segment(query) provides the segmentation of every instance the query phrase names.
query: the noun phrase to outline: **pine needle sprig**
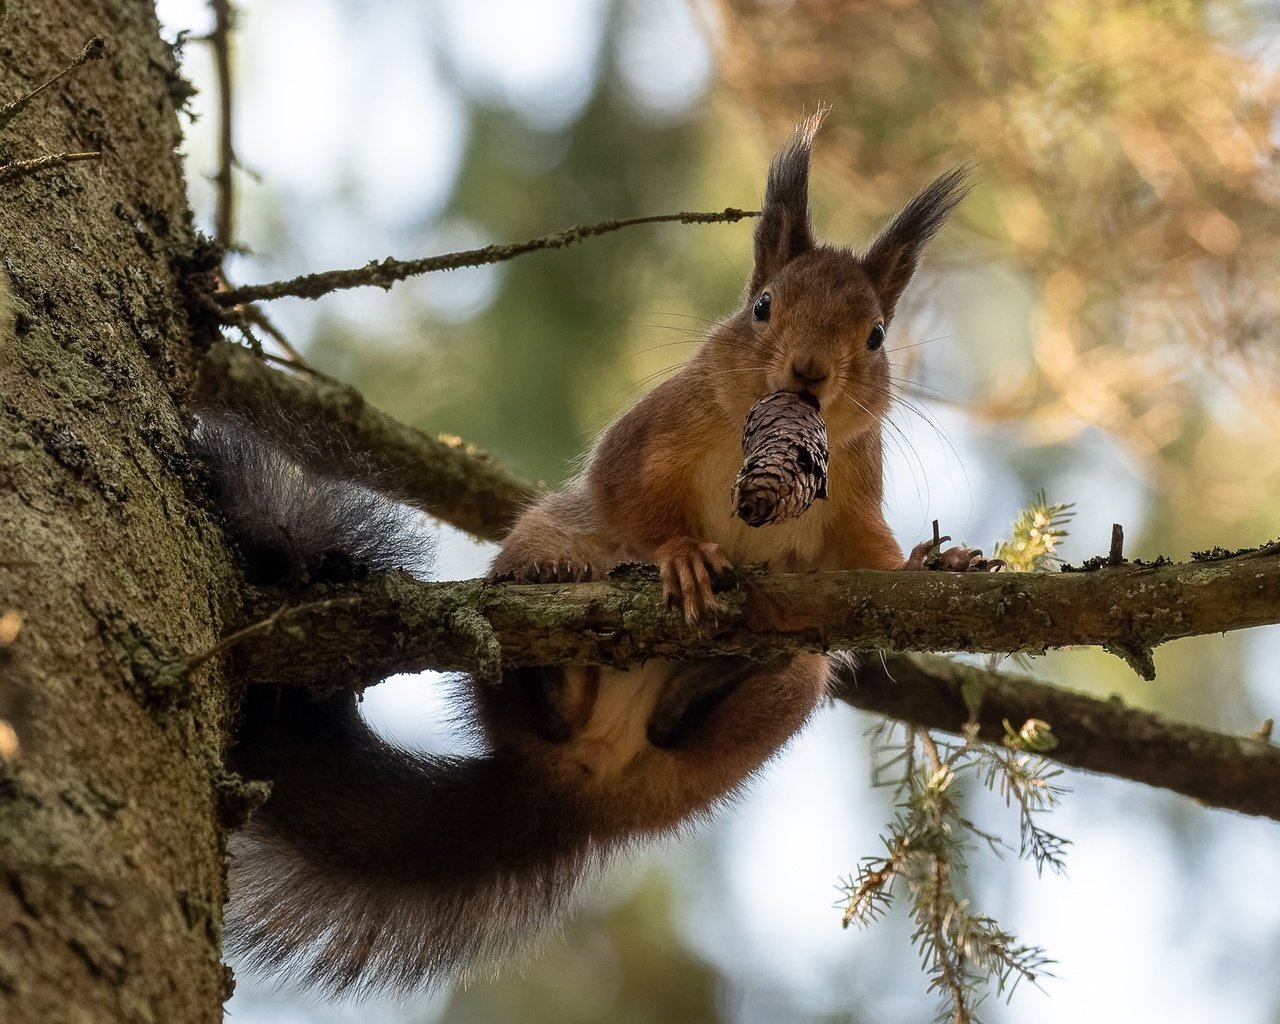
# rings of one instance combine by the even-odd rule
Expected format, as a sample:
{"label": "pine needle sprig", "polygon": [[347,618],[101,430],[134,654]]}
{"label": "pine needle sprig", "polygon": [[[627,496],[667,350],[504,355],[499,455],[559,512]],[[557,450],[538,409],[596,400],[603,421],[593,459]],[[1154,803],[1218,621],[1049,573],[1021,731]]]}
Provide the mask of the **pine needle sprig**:
{"label": "pine needle sprig", "polygon": [[978,1024],[977,1010],[991,989],[1009,998],[1022,980],[1038,986],[1052,962],[1042,947],[1022,943],[994,919],[974,911],[961,891],[968,854],[978,840],[999,856],[1008,846],[997,836],[984,830],[963,814],[962,776],[967,773],[1019,811],[1020,856],[1034,862],[1038,870],[1062,871],[1067,841],[1042,826],[1040,816],[1056,807],[1065,789],[1053,781],[1061,773],[1040,755],[1057,743],[1047,723],[1032,719],[1016,730],[1007,722],[1003,744],[978,743],[975,729],[966,730],[962,741],[949,746],[927,731],[908,727],[900,740],[895,729],[879,729],[873,738],[876,780],[896,786],[899,800],[895,815],[880,838],[884,853],[864,859],[855,875],[842,883],[843,926],[867,927],[886,915],[900,895],[910,900],[911,938],[928,979],[928,991],[939,994],[939,1021],[955,1024]]}
{"label": "pine needle sprig", "polygon": [[997,540],[993,546],[993,557],[1004,561],[1008,571],[1045,571],[1055,568],[1060,561],[1055,551],[1063,539],[1069,535],[1065,527],[1075,515],[1073,503],[1049,503],[1044,491],[1040,491],[1029,505],[1021,511],[1011,527],[1009,540]]}

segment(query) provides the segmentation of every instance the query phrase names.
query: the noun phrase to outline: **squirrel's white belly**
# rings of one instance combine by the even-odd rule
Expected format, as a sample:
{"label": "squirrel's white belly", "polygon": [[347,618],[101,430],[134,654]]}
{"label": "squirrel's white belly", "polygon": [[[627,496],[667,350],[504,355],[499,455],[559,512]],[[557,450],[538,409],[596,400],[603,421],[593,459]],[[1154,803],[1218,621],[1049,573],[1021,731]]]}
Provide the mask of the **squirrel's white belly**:
{"label": "squirrel's white belly", "polygon": [[732,489],[742,458],[739,442],[735,440],[706,451],[695,475],[695,486],[698,497],[699,536],[717,544],[736,567],[769,562],[776,571],[792,571],[816,568],[823,551],[828,504],[822,500],[817,501],[800,517],[783,523],[756,527],[749,526],[735,515],[732,503]]}
{"label": "squirrel's white belly", "polygon": [[[647,726],[672,671],[670,662],[656,659],[641,663],[625,671],[603,668],[598,671],[598,691],[589,720],[572,739],[567,748],[568,756],[584,773],[601,781],[612,779],[630,767],[637,757],[648,750]],[[567,673],[582,672],[582,669],[570,668]]]}

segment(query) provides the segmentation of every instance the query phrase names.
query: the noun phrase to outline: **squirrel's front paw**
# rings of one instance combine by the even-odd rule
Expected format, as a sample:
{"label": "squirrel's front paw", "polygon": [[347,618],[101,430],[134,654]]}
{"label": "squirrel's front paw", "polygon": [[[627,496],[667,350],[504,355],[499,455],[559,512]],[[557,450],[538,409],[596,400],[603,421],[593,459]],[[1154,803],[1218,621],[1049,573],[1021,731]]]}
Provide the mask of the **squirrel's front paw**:
{"label": "squirrel's front paw", "polygon": [[714,543],[700,543],[686,537],[670,541],[659,547],[655,560],[660,572],[664,594],[669,605],[681,607],[687,622],[696,623],[704,611],[714,610],[719,607],[713,591],[732,579],[732,564]]}
{"label": "squirrel's front paw", "polygon": [[584,582],[591,580],[595,574],[591,565],[585,562],[569,559],[550,559],[508,566],[495,566],[489,575],[490,582],[555,583]]}
{"label": "squirrel's front paw", "polygon": [[1001,559],[985,559],[981,550],[957,546],[944,550],[939,550],[942,543],[951,540],[948,535],[916,545],[902,567],[906,570],[928,570],[954,572],[986,571],[996,571],[1005,566]]}

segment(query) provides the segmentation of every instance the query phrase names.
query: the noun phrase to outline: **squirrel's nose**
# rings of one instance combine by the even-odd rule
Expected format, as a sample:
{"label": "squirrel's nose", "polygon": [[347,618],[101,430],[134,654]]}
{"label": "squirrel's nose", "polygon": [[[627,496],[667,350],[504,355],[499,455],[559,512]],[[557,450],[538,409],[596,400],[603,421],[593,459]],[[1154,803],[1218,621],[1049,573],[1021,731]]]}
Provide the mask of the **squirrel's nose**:
{"label": "squirrel's nose", "polygon": [[811,356],[793,358],[792,365],[792,373],[800,384],[806,387],[812,387],[825,381],[829,375],[828,369],[825,363]]}

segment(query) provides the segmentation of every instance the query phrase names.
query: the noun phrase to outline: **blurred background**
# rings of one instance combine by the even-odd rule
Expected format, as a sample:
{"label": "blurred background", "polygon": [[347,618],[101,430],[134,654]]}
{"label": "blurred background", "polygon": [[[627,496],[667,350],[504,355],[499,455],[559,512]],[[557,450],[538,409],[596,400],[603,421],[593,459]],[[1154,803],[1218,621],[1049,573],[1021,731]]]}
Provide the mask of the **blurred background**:
{"label": "blurred background", "polygon": [[[897,376],[911,383],[888,436],[889,518],[905,547],[928,534],[933,517],[958,538],[989,547],[1038,489],[1079,509],[1062,557],[1076,561],[1107,550],[1111,522],[1124,523],[1131,558],[1256,544],[1280,534],[1279,184],[1280,8],[1262,1],[762,0],[241,0],[233,54],[238,250],[227,266],[235,284],[518,239],[603,218],[757,204],[770,151],[821,101],[834,106],[817,144],[812,192],[818,234],[858,246],[933,174],[963,161],[978,166],[979,185],[930,254],[887,343]],[[837,884],[879,846],[891,799],[870,784],[869,719],[841,707],[827,710],[748,795],[695,838],[631,857],[597,886],[571,924],[517,968],[406,1004],[335,1005],[240,977],[226,1013],[235,1022],[805,1022],[930,1020],[937,1009],[900,914],[863,932],[841,931]],[[750,224],[642,228],[501,265],[420,278],[394,288],[271,303],[269,314],[315,367],[359,387],[378,407],[422,429],[463,435],[530,478],[560,482],[596,431],[689,354],[709,320],[734,308],[750,269]],[[987,1021],[1280,1021],[1280,829],[1134,785],[1071,773],[1072,792],[1050,826],[1073,841],[1065,879],[975,851],[968,884],[977,905],[1057,960],[1056,977],[983,1007]],[[1248,733],[1276,710],[1280,631],[1269,629],[1173,643],[1157,652],[1158,682],[1145,685],[1119,661],[1095,650],[1036,659],[1039,677],[1225,730]],[[185,134],[192,201],[202,227],[212,234],[217,103],[204,0],[159,0],[167,37],[186,35],[184,69],[199,90]],[[449,746],[445,715],[431,678],[395,679],[369,693],[369,715],[400,742]],[[442,574],[480,575],[491,549],[447,532]],[[997,801],[975,795],[975,817],[1012,840],[1017,822]]]}

